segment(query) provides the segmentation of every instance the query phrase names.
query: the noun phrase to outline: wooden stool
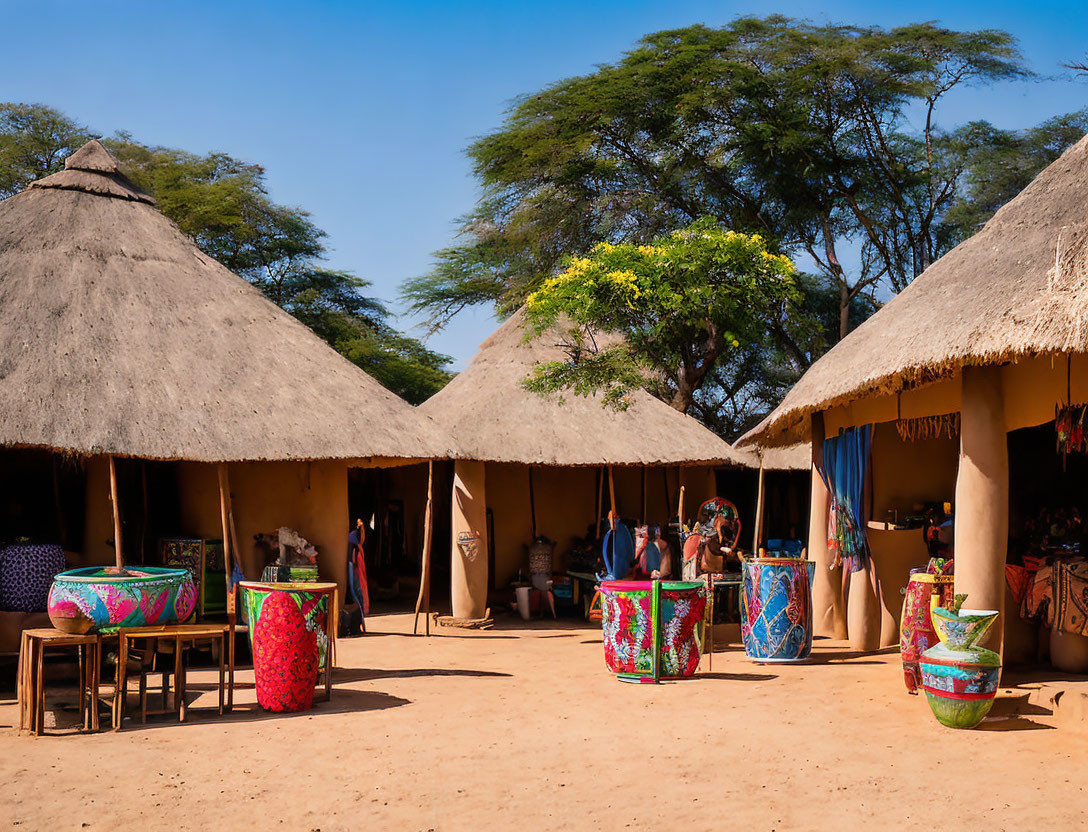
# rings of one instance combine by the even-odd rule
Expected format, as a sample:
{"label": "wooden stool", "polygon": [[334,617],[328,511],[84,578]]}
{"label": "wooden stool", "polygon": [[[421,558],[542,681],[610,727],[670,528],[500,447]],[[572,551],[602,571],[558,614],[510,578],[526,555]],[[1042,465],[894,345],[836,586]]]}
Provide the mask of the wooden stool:
{"label": "wooden stool", "polygon": [[176,624],[119,629],[119,649],[113,713],[113,730],[120,730],[123,723],[127,690],[127,665],[130,654],[138,652],[136,642],[147,641],[147,655],[154,657],[160,643],[170,644],[174,654],[174,686],[173,707],[167,707],[169,696],[169,667],[162,668],[162,709],[147,710],[147,672],[153,672],[153,663],[142,657],[139,686],[141,721],[145,723],[148,715],[175,713],[181,723],[185,721],[187,710],[185,702],[186,680],[185,652],[194,642],[209,640],[218,647],[219,664],[218,707],[219,714],[223,715],[226,686],[226,644],[229,628],[226,624]]}
{"label": "wooden stool", "polygon": [[22,630],[17,687],[20,710],[20,730],[28,730],[38,735],[44,731],[44,653],[47,647],[77,647],[79,668],[79,709],[82,727],[96,732],[99,728],[98,705],[101,656],[101,640],[99,634],[71,634],[50,628]]}

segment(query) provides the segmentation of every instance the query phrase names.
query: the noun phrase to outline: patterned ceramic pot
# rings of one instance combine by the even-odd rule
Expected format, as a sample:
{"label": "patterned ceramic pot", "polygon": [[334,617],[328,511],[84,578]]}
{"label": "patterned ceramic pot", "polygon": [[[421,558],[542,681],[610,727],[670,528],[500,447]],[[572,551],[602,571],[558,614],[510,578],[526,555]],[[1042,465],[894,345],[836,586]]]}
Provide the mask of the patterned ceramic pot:
{"label": "patterned ceramic pot", "polygon": [[653,675],[655,658],[655,630],[658,634],[657,640],[659,676],[666,678],[688,677],[694,674],[699,665],[707,596],[706,584],[702,582],[660,582],[655,610],[653,581],[607,581],[600,585],[603,636],[606,666],[615,674]]}
{"label": "patterned ceramic pot", "polygon": [[921,572],[911,575],[906,591],[900,625],[901,635],[900,644],[905,683],[909,693],[915,694],[923,682],[918,662],[922,653],[939,643],[930,615],[932,597],[936,595],[940,604],[950,604],[953,599],[954,576]]}
{"label": "patterned ceramic pot", "polygon": [[1001,655],[984,648],[954,650],[942,643],[925,651],[920,660],[922,685],[932,712],[940,723],[951,728],[970,729],[978,725],[990,711],[995,698],[1001,671]]}
{"label": "patterned ceramic pot", "polygon": [[187,569],[149,567],[126,567],[124,575],[118,575],[116,568],[95,566],[62,572],[55,577],[48,596],[48,614],[55,628],[69,633],[114,632],[120,628],[184,622],[195,610],[196,590],[191,576]]}
{"label": "patterned ceramic pot", "polygon": [[55,544],[14,544],[0,550],[0,610],[32,613],[46,610],[49,591],[54,577],[65,569],[65,555],[62,547]]}
{"label": "patterned ceramic pot", "polygon": [[991,710],[1001,673],[1001,657],[996,652],[975,646],[998,617],[998,611],[962,609],[958,614],[936,606],[932,611],[933,625],[941,643],[925,651],[919,660],[922,682],[930,707],[938,721],[947,727],[969,729],[978,725]]}
{"label": "patterned ceramic pot", "polygon": [[280,712],[309,710],[312,706],[314,690],[328,647],[328,620],[331,596],[337,585],[332,583],[278,583],[240,582],[249,622],[250,643],[252,648],[258,705],[267,710]]}
{"label": "patterned ceramic pot", "polygon": [[760,663],[783,663],[805,661],[811,653],[813,633],[811,586],[815,563],[795,558],[751,558],[743,560],[742,569],[744,582],[741,600],[741,632],[747,658]]}

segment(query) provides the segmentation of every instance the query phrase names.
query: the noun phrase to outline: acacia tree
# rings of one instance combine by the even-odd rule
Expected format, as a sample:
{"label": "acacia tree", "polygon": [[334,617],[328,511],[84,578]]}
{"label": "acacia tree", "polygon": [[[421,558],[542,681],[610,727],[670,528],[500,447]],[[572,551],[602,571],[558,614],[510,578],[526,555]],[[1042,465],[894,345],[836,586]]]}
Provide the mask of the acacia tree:
{"label": "acacia tree", "polygon": [[622,406],[632,388],[649,387],[676,409],[685,413],[720,365],[739,353],[765,343],[766,321],[777,316],[784,305],[799,299],[793,264],[788,258],[769,250],[763,238],[722,229],[709,217],[684,229],[663,235],[648,245],[599,243],[585,256],[568,258],[564,268],[528,296],[525,306],[530,338],[557,326],[564,335],[567,360],[539,365],[526,385],[539,392],[568,389],[583,395],[603,388],[605,401]]}
{"label": "acacia tree", "polygon": [[0,199],[23,190],[31,181],[61,169],[65,158],[93,137],[88,128],[75,122],[56,110],[45,105],[8,102],[0,104]]}
{"label": "acacia tree", "polygon": [[[839,295],[839,338],[848,330],[852,303],[881,284],[898,290],[945,249],[937,230],[942,213],[956,196],[963,138],[937,127],[938,108],[953,88],[1026,74],[1010,35],[998,31],[956,32],[927,23],[887,30],[878,27],[822,26],[774,16],[739,19],[719,29],[698,26],[649,34],[618,62],[519,99],[500,130],[477,141],[468,149],[484,191],[479,206],[463,221],[464,243],[439,253],[434,272],[407,283],[404,296],[437,327],[467,304],[493,301],[509,311],[555,270],[563,255],[585,252],[599,240],[641,242],[710,214],[737,231],[760,232],[810,256],[828,287]],[[920,108],[925,117],[921,131],[908,132],[906,113]],[[843,250],[857,251],[857,266],[849,267]]]}

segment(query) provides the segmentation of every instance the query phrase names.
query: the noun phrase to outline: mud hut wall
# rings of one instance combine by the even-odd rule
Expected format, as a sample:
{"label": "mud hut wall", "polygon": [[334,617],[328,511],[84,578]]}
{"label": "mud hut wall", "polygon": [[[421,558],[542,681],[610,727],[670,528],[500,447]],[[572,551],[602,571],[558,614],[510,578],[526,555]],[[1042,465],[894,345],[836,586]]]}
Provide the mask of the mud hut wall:
{"label": "mud hut wall", "polygon": [[[259,579],[263,564],[253,547],[253,535],[260,533],[274,533],[279,526],[291,527],[317,547],[319,571],[322,579],[337,582],[343,589],[346,576],[346,539],[350,529],[347,504],[347,465],[344,461],[323,460],[311,462],[274,462],[230,463],[228,468],[241,561],[247,579]],[[222,538],[216,465],[208,463],[179,463],[178,473],[182,523],[186,534],[211,538]]]}
{"label": "mud hut wall", "polygon": [[113,519],[110,491],[108,456],[93,456],[86,459],[86,507],[84,525],[83,546],[80,563],[71,563],[71,567],[77,567],[113,564],[115,559],[114,550],[110,542],[114,537]]}

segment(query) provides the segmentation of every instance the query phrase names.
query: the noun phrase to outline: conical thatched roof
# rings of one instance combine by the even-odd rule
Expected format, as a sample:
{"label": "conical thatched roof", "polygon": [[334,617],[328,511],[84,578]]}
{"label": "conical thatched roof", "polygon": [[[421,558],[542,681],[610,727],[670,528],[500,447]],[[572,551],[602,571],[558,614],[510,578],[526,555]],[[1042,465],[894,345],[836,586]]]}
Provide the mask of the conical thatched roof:
{"label": "conical thatched roof", "polygon": [[94,140],[67,159],[65,170],[34,183],[28,190],[0,202],[0,444],[48,447],[79,453],[108,453],[149,458],[213,461],[388,457],[427,458],[449,455],[444,433],[427,418],[333,351],[310,330],[200,250],[119,171],[115,159]]}
{"label": "conical thatched roof", "polygon": [[966,365],[992,364],[1044,354],[1088,352],[1088,259],[1088,135],[1047,168],[1014,199],[1002,208],[979,232],[936,262],[882,309],[815,363],[762,424],[741,439],[741,444],[789,444],[809,437],[808,414],[874,394],[886,394],[951,375]]}
{"label": "conical thatched roof", "polygon": [[529,342],[524,342],[523,313],[517,312],[483,343],[467,369],[421,406],[454,438],[457,457],[486,461],[565,466],[689,464],[702,463],[752,465],[755,455],[734,449],[694,419],[675,410],[645,392],[635,393],[631,406],[622,412],[602,405],[598,398],[573,395],[545,397],[525,389],[521,384],[538,362],[565,359],[556,337],[547,333]]}

